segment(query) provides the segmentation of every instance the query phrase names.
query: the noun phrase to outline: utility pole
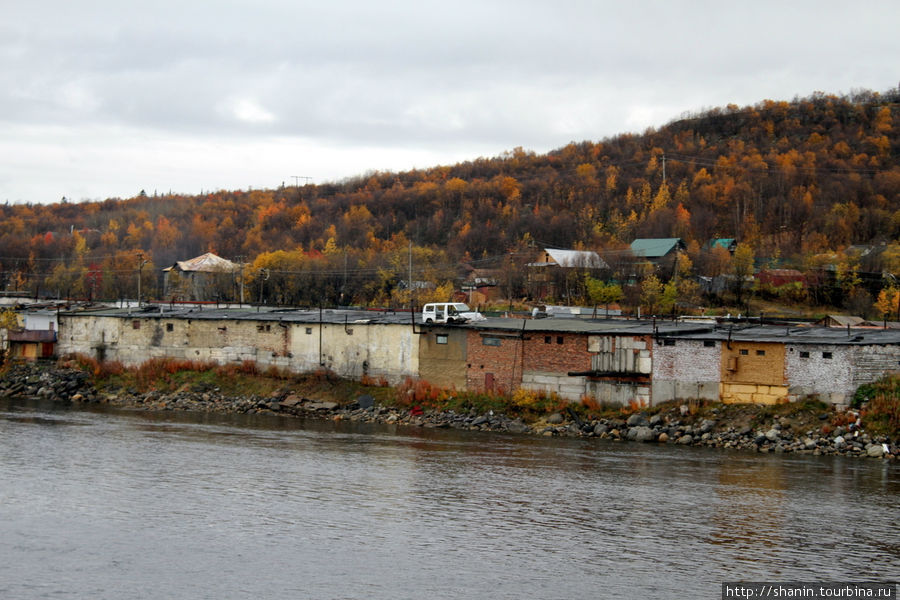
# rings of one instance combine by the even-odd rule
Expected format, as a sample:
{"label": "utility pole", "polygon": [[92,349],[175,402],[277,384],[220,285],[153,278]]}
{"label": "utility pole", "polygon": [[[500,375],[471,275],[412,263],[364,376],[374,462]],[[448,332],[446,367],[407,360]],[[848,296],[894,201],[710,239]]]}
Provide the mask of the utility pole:
{"label": "utility pole", "polygon": [[139,258],[138,279],[138,294],[137,305],[139,310],[141,306],[141,296],[142,274],[142,267],[150,261],[143,259],[143,254],[138,254]]}
{"label": "utility pole", "polygon": [[299,187],[299,180],[301,179],[305,180],[305,184],[307,184],[311,181],[312,177],[306,176],[298,176],[294,175],[296,176],[290,176],[294,179],[296,188],[297,187]]}
{"label": "utility pole", "polygon": [[666,157],[664,153],[662,156],[662,180],[664,184],[666,181]]}
{"label": "utility pole", "polygon": [[244,256],[241,255],[235,258],[237,258],[240,270],[239,280],[240,298],[240,304],[243,305],[244,303],[244,279],[243,275],[244,265],[243,260]]}

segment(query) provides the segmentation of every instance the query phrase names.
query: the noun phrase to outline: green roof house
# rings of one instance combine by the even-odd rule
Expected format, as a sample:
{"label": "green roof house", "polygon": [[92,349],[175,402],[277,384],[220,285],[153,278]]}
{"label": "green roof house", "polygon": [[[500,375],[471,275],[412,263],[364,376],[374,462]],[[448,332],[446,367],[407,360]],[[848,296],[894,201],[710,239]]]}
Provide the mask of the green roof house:
{"label": "green roof house", "polygon": [[707,250],[712,250],[718,247],[723,248],[727,250],[732,254],[735,252],[737,245],[736,239],[732,238],[714,238],[709,241],[707,245]]}
{"label": "green roof house", "polygon": [[686,250],[686,246],[680,238],[640,238],[633,241],[631,245],[631,252],[637,257],[641,257],[645,258],[651,262],[657,263],[664,259],[675,255],[677,251],[682,251]]}

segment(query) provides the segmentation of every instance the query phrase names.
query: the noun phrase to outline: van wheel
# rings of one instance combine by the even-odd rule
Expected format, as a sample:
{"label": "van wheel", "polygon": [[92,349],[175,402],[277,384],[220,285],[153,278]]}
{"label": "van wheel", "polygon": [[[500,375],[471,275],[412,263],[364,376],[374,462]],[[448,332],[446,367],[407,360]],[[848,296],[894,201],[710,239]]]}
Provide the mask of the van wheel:
{"label": "van wheel", "polygon": [[427,318],[425,322],[428,324],[431,324],[433,322],[431,318]]}

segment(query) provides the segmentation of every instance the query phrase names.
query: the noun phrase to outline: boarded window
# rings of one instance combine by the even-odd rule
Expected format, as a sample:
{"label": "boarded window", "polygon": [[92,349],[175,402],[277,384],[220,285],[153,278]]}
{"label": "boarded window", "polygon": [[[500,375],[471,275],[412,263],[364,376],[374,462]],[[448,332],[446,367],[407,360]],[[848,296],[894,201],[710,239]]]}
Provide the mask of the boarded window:
{"label": "boarded window", "polygon": [[140,329],[140,321],[135,320],[135,321],[132,322],[132,328],[136,330],[139,329]]}

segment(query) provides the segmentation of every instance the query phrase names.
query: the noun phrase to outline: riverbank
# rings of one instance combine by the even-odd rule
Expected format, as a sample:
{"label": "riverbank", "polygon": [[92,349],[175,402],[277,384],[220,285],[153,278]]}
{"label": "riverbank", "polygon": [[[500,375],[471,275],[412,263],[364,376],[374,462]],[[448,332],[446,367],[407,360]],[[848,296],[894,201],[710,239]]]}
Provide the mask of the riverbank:
{"label": "riverbank", "polygon": [[591,437],[621,441],[723,448],[764,453],[788,453],[853,456],[893,460],[900,458],[900,440],[865,432],[856,411],[836,412],[817,402],[767,406],[708,403],[686,404],[666,404],[640,411],[606,411],[601,416],[570,408],[537,415],[528,420],[496,410],[434,410],[418,405],[404,407],[377,400],[371,393],[352,393],[337,385],[319,385],[313,394],[301,392],[302,386],[282,385],[265,394],[228,394],[212,384],[186,385],[175,391],[143,391],[132,388],[97,389],[89,372],[80,369],[46,363],[21,363],[7,366],[0,377],[0,397],[33,397],[74,404],[99,404],[150,411],[184,411],[253,414],[271,414],[280,416],[352,421],[560,437]]}

